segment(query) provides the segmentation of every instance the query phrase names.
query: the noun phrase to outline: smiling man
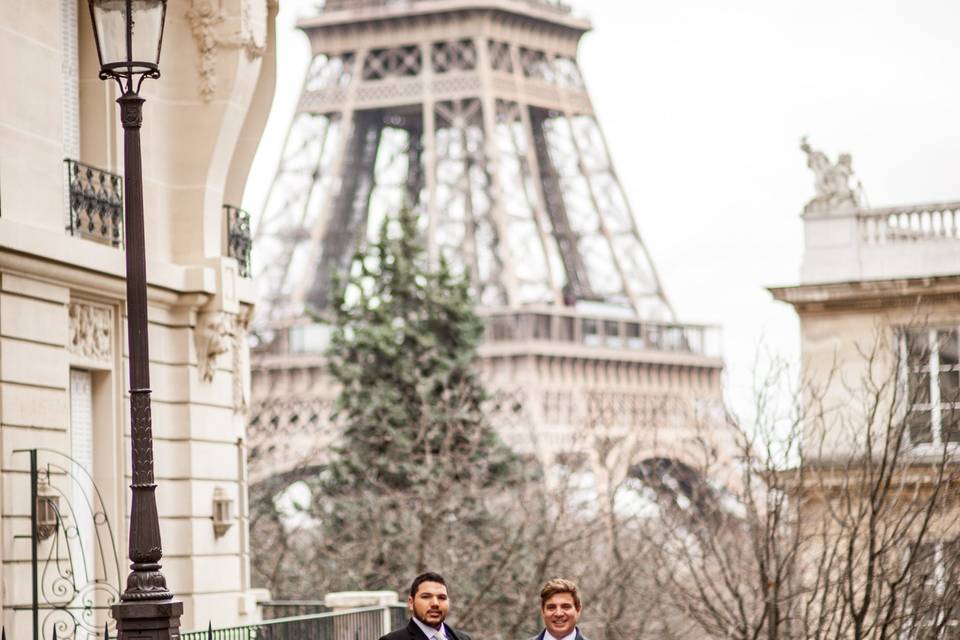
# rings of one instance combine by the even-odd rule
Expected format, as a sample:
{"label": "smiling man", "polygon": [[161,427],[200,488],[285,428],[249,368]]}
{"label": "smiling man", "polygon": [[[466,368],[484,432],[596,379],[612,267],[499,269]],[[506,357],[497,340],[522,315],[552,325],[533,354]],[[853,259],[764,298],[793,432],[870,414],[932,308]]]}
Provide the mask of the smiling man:
{"label": "smiling man", "polygon": [[555,578],[545,583],[540,591],[541,613],[545,627],[539,634],[529,640],[586,640],[577,626],[581,611],[581,601],[577,586],[573,581],[561,578]]}
{"label": "smiling man", "polygon": [[406,627],[392,632],[380,638],[380,640],[470,640],[470,636],[461,631],[457,631],[444,623],[449,610],[449,599],[445,579],[437,573],[427,572],[416,577],[411,585],[407,604],[412,616]]}

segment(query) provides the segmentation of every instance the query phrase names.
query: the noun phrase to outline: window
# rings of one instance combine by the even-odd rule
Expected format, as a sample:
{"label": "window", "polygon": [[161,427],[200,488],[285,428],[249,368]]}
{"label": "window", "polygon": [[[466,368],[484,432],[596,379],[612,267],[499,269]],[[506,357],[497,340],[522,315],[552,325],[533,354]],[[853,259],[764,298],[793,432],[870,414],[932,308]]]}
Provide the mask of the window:
{"label": "window", "polygon": [[910,443],[914,446],[941,446],[946,443],[960,443],[960,352],[957,329],[924,329],[909,329],[904,332],[904,348],[906,367],[906,423]]}
{"label": "window", "polygon": [[[67,499],[78,508],[68,507],[64,514],[72,519],[73,533],[67,537],[68,555],[71,559],[68,571],[79,578],[81,584],[96,574],[95,556],[80,546],[90,545],[98,539],[95,511],[96,503],[93,496],[96,490],[92,475],[95,471],[93,403],[93,377],[90,371],[70,368],[70,454],[74,463],[70,472],[74,477],[73,493]],[[72,606],[82,605],[79,594]],[[86,504],[94,504],[94,509],[82,508]]]}
{"label": "window", "polygon": [[957,608],[956,604],[960,582],[960,567],[958,567],[958,554],[960,554],[960,540],[929,542],[921,545],[910,571],[911,581],[909,596],[911,638],[946,640],[960,640],[960,612]]}

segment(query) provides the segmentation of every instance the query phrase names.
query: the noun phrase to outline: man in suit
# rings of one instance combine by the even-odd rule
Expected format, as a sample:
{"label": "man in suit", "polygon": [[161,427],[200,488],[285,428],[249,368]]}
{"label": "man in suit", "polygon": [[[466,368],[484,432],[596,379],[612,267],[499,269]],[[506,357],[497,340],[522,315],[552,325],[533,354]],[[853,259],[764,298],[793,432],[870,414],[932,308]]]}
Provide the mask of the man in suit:
{"label": "man in suit", "polygon": [[443,623],[449,610],[449,598],[444,578],[436,573],[428,572],[417,576],[411,584],[407,604],[412,616],[406,627],[394,631],[381,637],[380,640],[472,640],[466,633],[454,629]]}
{"label": "man in suit", "polygon": [[529,640],[586,640],[577,626],[582,607],[577,585],[573,581],[561,578],[554,578],[544,584],[540,592],[541,614],[544,624],[544,630]]}

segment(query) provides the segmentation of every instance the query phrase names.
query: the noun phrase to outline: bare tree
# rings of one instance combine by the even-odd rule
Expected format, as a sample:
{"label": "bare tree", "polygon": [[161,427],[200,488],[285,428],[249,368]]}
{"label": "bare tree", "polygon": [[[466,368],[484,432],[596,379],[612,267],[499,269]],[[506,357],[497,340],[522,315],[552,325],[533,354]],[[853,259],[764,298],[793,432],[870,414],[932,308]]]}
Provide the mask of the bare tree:
{"label": "bare tree", "polygon": [[861,374],[849,380],[839,362],[818,386],[808,379],[793,396],[792,411],[782,416],[772,410],[771,398],[776,397],[776,379],[765,380],[757,397],[756,420],[749,428],[737,425],[740,481],[717,492],[707,483],[698,490],[698,501],[715,505],[707,512],[660,502],[659,515],[646,523],[657,583],[668,595],[669,606],[693,619],[703,637],[750,639],[814,639],[957,638],[957,514],[958,463],[952,442],[945,439],[932,446],[917,446],[915,407],[925,407],[922,386],[910,384],[910,363],[922,358],[899,338],[894,346],[879,338],[867,349],[859,352]]}

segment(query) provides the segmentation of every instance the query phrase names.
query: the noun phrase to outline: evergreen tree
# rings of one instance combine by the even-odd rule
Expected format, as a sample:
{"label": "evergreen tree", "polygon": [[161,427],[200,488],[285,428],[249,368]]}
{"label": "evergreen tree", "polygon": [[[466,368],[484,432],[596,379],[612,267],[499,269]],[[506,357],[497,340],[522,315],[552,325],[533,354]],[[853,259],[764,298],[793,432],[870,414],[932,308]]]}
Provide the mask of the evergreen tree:
{"label": "evergreen tree", "polygon": [[417,219],[410,211],[403,211],[396,220],[384,222],[378,241],[356,257],[339,293],[335,327],[327,356],[331,375],[341,389],[335,415],[343,430],[332,461],[320,476],[315,497],[322,528],[326,569],[342,576],[343,588],[386,588],[425,569],[457,571],[463,554],[477,553],[501,538],[503,524],[490,514],[489,503],[501,498],[504,489],[522,482],[521,466],[515,455],[502,443],[483,413],[487,397],[476,370],[477,349],[484,325],[474,312],[467,281],[454,276],[444,263],[435,271],[428,270],[426,252],[417,239]]}

